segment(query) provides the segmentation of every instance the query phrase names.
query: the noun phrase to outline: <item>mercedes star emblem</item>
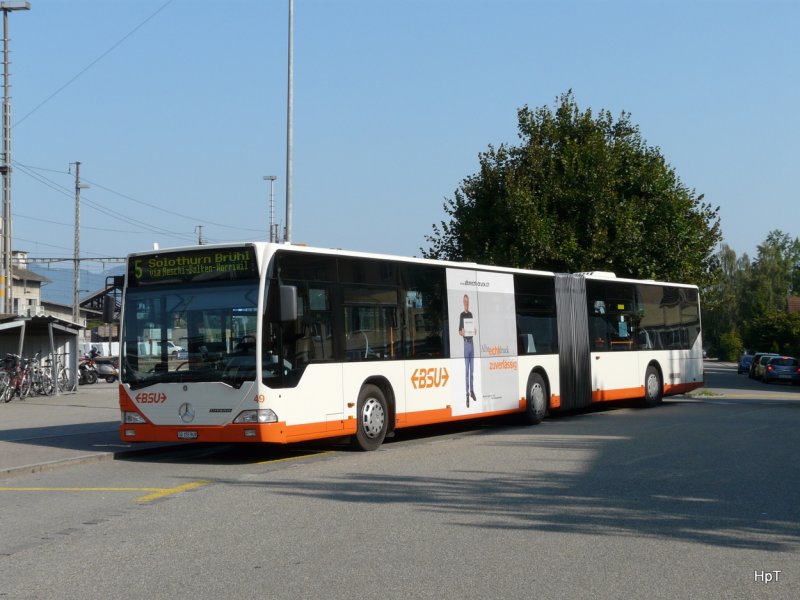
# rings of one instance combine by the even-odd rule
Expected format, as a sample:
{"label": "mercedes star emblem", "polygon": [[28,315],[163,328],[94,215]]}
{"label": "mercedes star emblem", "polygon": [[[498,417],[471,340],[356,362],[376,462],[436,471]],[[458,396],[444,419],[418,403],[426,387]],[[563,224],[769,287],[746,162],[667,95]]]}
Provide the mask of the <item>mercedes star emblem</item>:
{"label": "mercedes star emblem", "polygon": [[192,422],[195,416],[195,412],[191,404],[187,402],[182,404],[179,408],[178,413],[181,419],[184,423],[188,423]]}

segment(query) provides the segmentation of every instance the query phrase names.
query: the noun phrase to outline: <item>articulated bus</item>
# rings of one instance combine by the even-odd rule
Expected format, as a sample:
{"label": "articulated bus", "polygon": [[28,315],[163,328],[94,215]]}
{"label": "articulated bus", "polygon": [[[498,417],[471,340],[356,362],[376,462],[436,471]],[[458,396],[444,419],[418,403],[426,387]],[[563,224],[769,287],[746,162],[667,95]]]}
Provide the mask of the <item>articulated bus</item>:
{"label": "articulated bus", "polygon": [[661,402],[663,396],[684,393],[703,385],[702,344],[699,296],[696,286],[619,278],[607,272],[563,274],[257,242],[234,245],[211,245],[136,253],[127,258],[121,332],[120,435],[125,442],[178,441],[288,443],[323,438],[350,437],[356,447],[369,451],[380,446],[386,436],[399,428],[514,413],[534,425],[549,413],[583,408],[597,402],[638,399],[650,407]]}

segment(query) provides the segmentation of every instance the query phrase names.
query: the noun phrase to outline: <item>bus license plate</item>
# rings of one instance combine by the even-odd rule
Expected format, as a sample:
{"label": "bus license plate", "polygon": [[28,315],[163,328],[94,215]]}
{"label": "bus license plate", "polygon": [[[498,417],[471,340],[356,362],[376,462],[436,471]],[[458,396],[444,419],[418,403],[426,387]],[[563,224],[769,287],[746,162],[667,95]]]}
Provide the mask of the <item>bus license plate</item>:
{"label": "bus license plate", "polygon": [[198,431],[178,431],[177,434],[178,439],[197,439],[198,435]]}

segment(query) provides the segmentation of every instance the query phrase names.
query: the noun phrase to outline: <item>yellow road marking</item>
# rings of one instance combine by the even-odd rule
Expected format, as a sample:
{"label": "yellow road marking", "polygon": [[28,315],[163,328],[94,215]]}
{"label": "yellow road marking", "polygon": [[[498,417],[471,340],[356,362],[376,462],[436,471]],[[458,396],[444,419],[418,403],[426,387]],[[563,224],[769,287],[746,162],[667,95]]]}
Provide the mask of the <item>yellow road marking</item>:
{"label": "yellow road marking", "polygon": [[198,488],[210,484],[212,481],[204,480],[200,480],[172,488],[163,489],[148,495],[140,497],[135,500],[137,502],[147,502],[186,491]]}
{"label": "yellow road marking", "polygon": [[148,494],[135,499],[134,501],[142,503],[177,494],[186,491],[198,488],[213,483],[208,480],[201,480],[170,488],[136,487],[0,487],[0,492],[6,491],[7,492],[151,492]]}

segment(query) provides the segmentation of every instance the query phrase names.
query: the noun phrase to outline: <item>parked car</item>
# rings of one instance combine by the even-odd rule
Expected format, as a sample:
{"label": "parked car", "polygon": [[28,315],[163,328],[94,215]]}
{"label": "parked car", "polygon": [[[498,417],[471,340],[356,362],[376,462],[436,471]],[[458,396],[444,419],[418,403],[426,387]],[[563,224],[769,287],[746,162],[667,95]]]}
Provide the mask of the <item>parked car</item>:
{"label": "parked car", "polygon": [[752,366],[753,355],[747,354],[742,354],[738,362],[737,374],[741,374],[745,372],[749,372],[751,364]]}
{"label": "parked car", "polygon": [[176,358],[180,358],[182,353],[186,355],[187,353],[185,349],[175,344],[170,340],[166,342],[167,352],[171,356]]}
{"label": "parked car", "polygon": [[757,378],[756,374],[756,370],[759,363],[761,359],[765,356],[777,356],[777,353],[766,353],[760,352],[753,355],[751,364],[749,368],[748,375],[751,378]]}
{"label": "parked car", "polygon": [[766,368],[767,363],[774,357],[780,356],[776,354],[771,353],[767,354],[763,354],[756,360],[754,356],[754,379],[762,379]]}
{"label": "parked car", "polygon": [[[138,351],[140,356],[161,356],[162,341],[151,340],[150,341],[138,343]],[[167,355],[176,358],[185,358],[188,354],[184,348],[175,344],[172,340],[167,340],[165,344]]]}
{"label": "parked car", "polygon": [[794,385],[800,385],[800,364],[796,358],[785,356],[772,357],[767,363],[762,378],[765,383],[780,381],[783,382],[790,382]]}

